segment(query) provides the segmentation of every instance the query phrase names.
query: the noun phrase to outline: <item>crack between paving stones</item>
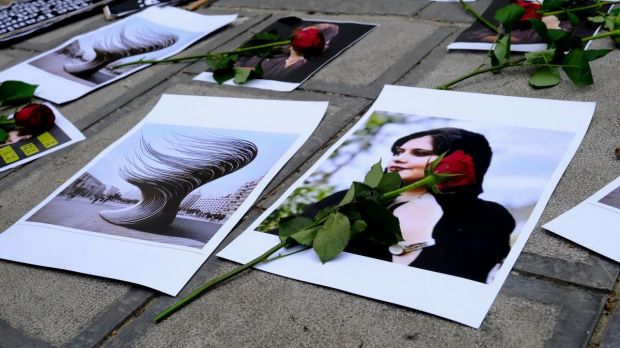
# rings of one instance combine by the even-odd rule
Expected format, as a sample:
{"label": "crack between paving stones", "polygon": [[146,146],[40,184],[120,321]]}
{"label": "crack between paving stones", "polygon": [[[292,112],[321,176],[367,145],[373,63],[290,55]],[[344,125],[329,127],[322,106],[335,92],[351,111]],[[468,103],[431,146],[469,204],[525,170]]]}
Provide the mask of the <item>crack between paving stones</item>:
{"label": "crack between paving stones", "polygon": [[620,292],[620,278],[617,278],[615,284],[612,289],[607,295],[606,301],[604,306],[596,322],[591,336],[589,340],[586,345],[587,348],[596,348],[600,346],[603,341],[613,314],[618,303],[618,298],[617,296]]}
{"label": "crack between paving stones", "polygon": [[560,285],[574,289],[583,290],[590,292],[601,294],[606,294],[610,290],[595,288],[590,286],[569,281],[551,277],[523,270],[514,269],[510,272],[514,272],[515,274],[536,279],[545,281],[550,282],[556,285]]}
{"label": "crack between paving stones", "polygon": [[128,314],[126,318],[110,330],[110,332],[105,335],[97,342],[92,347],[101,347],[111,340],[117,335],[118,331],[127,326],[132,322],[137,319],[143,314],[146,309],[158,296],[153,292],[144,302],[144,303],[137,308],[132,312]]}

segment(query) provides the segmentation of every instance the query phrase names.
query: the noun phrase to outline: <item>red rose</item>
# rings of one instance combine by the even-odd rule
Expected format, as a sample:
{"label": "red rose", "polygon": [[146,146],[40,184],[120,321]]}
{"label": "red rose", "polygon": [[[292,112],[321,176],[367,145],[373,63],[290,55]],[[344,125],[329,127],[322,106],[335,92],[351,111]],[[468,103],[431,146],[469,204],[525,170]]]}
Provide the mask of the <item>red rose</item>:
{"label": "red rose", "polygon": [[542,5],[537,2],[533,2],[522,0],[514,0],[514,3],[520,6],[525,10],[524,14],[520,17],[520,21],[526,21],[533,18],[536,19],[542,19],[542,14],[536,11],[542,9]]}
{"label": "red rose", "polygon": [[293,31],[291,38],[291,44],[294,50],[299,54],[305,56],[309,56],[318,55],[322,53],[325,47],[325,39],[323,35],[320,30],[314,27],[308,27],[302,29],[298,28]]}
{"label": "red rose", "polygon": [[467,154],[462,150],[458,150],[453,153],[443,158],[435,168],[434,172],[437,174],[459,174],[447,180],[437,184],[437,188],[441,191],[448,188],[470,185],[476,183],[476,179],[474,162],[471,156]]}
{"label": "red rose", "polygon": [[55,120],[55,116],[52,110],[47,106],[40,104],[33,103],[26,106],[13,115],[16,126],[20,127],[20,133],[32,134],[35,135],[43,132],[51,128],[54,124]]}

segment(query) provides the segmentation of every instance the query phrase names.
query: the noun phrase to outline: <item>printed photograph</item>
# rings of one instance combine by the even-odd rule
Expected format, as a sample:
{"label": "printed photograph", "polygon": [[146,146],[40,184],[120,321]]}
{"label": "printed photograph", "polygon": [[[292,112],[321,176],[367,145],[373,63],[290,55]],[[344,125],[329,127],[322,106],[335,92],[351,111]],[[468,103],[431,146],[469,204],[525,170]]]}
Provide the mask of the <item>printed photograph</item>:
{"label": "printed photograph", "polygon": [[459,168],[458,176],[439,185],[439,193],[424,186],[401,193],[386,205],[399,222],[403,241],[393,245],[385,245],[369,239],[353,238],[346,247],[347,252],[392,263],[397,267],[414,267],[484,283],[491,283],[537,203],[544,189],[575,134],[567,132],[431,117],[377,111],[323,163],[275,210],[257,228],[261,232],[276,233],[282,218],[300,214],[311,219],[324,209],[340,202],[353,181],[363,182],[371,166],[380,160],[385,172],[399,173],[403,186],[424,179],[427,166],[441,155],[445,156],[442,161]]}
{"label": "printed photograph", "polygon": [[[500,8],[512,3],[516,3],[524,7],[526,12],[521,18],[517,26],[511,33],[511,42],[513,45],[524,44],[537,44],[544,43],[529,21],[530,18],[536,18],[541,20],[548,29],[562,30],[568,32],[574,32],[577,36],[581,37],[593,35],[599,25],[585,20],[587,17],[596,15],[596,10],[575,12],[575,15],[581,16],[584,20],[580,21],[581,25],[575,28],[572,27],[571,23],[565,15],[536,16],[535,10],[540,7],[536,2],[525,0],[494,0],[482,15],[485,18],[495,23],[493,18],[496,11]],[[498,37],[496,33],[479,22],[475,21],[472,26],[459,35],[454,42],[490,43],[494,43]]]}
{"label": "printed photograph", "polygon": [[620,187],[617,187],[602,198],[597,202],[616,209],[616,211],[620,213]]}
{"label": "printed photograph", "polygon": [[80,37],[61,48],[28,63],[29,64],[52,74],[89,87],[95,87],[108,81],[130,73],[138,69],[142,69],[145,65],[135,65],[112,69],[116,65],[141,59],[157,59],[175,51],[194,40],[195,33],[185,32],[181,30],[157,24],[139,17],[133,17],[126,20],[123,25],[115,25],[106,27],[102,30],[95,31]]}
{"label": "printed photograph", "polygon": [[321,52],[314,52],[307,54],[300,49],[312,46],[312,42],[303,42],[299,45],[297,50],[291,45],[280,47],[276,53],[265,59],[260,54],[240,57],[236,64],[237,67],[244,67],[255,68],[260,62],[263,72],[262,79],[286,82],[301,83],[322,66],[334,58],[373,29],[375,25],[355,23],[315,21],[305,20],[295,17],[288,17],[280,19],[265,29],[261,33],[276,34],[284,40],[290,37],[294,30],[304,31],[318,29],[324,39],[324,45],[322,45]]}
{"label": "printed photograph", "polygon": [[108,152],[77,179],[66,186],[64,190],[31,216],[27,220],[87,231],[196,248],[202,248],[252,192],[262,178],[298,137],[292,134],[148,124]]}

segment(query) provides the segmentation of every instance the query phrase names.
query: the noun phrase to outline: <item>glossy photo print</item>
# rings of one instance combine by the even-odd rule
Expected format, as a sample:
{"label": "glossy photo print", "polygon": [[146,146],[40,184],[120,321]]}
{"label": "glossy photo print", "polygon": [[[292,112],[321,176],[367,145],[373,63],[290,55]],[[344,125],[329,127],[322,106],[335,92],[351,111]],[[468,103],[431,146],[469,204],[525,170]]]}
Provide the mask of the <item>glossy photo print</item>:
{"label": "glossy photo print", "polygon": [[60,104],[76,99],[96,89],[148,67],[146,64],[128,66],[115,69],[114,65],[144,59],[163,59],[180,52],[201,38],[235,20],[236,15],[215,15],[207,16],[171,7],[151,7],[141,12],[93,31],[77,36],[50,50],[42,53],[26,61],[0,72],[0,80],[18,80],[38,85],[35,96]]}
{"label": "glossy photo print", "polygon": [[[292,91],[330,61],[335,58],[370,32],[377,25],[351,22],[340,22],[302,19],[295,17],[288,17],[280,19],[261,31],[261,33],[276,35],[285,40],[291,36],[295,30],[317,29],[325,41],[320,52],[312,52],[312,54],[305,54],[300,50],[311,43],[301,42],[297,51],[291,44],[277,48],[276,52],[267,57],[257,54],[241,55],[234,67],[256,68],[260,64],[263,74],[260,79],[248,81],[241,86],[278,90],[278,91]],[[206,72],[199,75],[194,79],[211,82],[215,81],[211,72]],[[225,84],[235,84],[230,81]]]}
{"label": "glossy photo print", "polygon": [[[601,25],[584,20],[588,17],[595,16],[601,11],[607,11],[609,6],[599,9],[575,12],[574,14],[583,18],[577,27],[573,27],[569,19],[563,14],[542,16],[535,12],[541,8],[537,0],[493,0],[481,16],[495,24],[494,16],[497,10],[512,3],[517,3],[526,10],[517,25],[511,32],[511,51],[518,52],[528,52],[544,50],[547,46],[529,21],[530,17],[538,19],[550,30],[560,30],[581,37],[594,35]],[[478,21],[474,21],[472,25],[458,36],[453,43],[448,45],[448,49],[479,50],[489,50],[498,38],[496,33]]]}
{"label": "glossy photo print", "polygon": [[619,177],[585,200],[543,226],[546,229],[620,263],[620,251],[617,247],[620,243],[620,203],[620,177]]}
{"label": "glossy photo print", "polygon": [[241,205],[282,154],[293,144],[297,137],[293,134],[262,132],[236,131],[224,129],[177,127],[166,125],[145,125],[140,132],[135,133],[89,168],[48,203],[30,217],[28,221],[50,224],[99,233],[196,248],[202,248]]}
{"label": "glossy photo print", "polygon": [[327,102],[282,101],[164,94],[144,119],[97,155],[34,208],[0,235],[0,258],[30,264],[67,270],[140,284],[175,296],[190,278],[246,213],[272,179],[304,143],[319,123],[327,107]]}
{"label": "glossy photo print", "polygon": [[[340,213],[355,216],[350,229],[344,252],[324,263],[322,243],[315,238],[310,249],[257,266],[262,270],[429,312],[475,327],[479,326],[536,223],[551,193],[584,134],[593,112],[593,104],[495,96],[391,86],[386,86],[374,105],[356,125],[323,155],[321,159],[248,229],[218,255],[239,262],[246,262],[278,243],[277,230],[288,217],[301,216],[312,219],[338,207]],[[413,189],[389,195],[381,210],[362,204],[355,214],[345,209],[352,196],[347,195],[353,182],[365,182],[372,165],[385,174],[397,174],[402,187],[426,181],[429,170],[435,173],[452,173],[452,177],[434,186],[418,186]],[[560,125],[546,110],[550,109],[569,115]],[[388,238],[394,224],[398,227],[400,238]],[[299,251],[299,247],[295,247],[282,253]],[[354,192],[365,190],[358,185]]]}

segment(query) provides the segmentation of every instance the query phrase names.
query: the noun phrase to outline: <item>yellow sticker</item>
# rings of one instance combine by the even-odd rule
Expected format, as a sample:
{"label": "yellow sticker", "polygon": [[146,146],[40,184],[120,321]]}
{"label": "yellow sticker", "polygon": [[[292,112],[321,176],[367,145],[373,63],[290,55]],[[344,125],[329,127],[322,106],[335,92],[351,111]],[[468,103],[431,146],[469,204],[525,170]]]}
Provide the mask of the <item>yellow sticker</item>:
{"label": "yellow sticker", "polygon": [[4,162],[8,164],[16,161],[19,160],[19,157],[15,151],[9,146],[3,146],[5,147],[0,147],[0,156],[4,161]]}
{"label": "yellow sticker", "polygon": [[23,153],[28,156],[30,156],[39,152],[39,150],[35,144],[31,143],[26,143],[28,144],[21,145],[20,148]]}
{"label": "yellow sticker", "polygon": [[58,145],[58,141],[48,132],[43,132],[45,133],[40,134],[37,138],[45,148],[49,148]]}

